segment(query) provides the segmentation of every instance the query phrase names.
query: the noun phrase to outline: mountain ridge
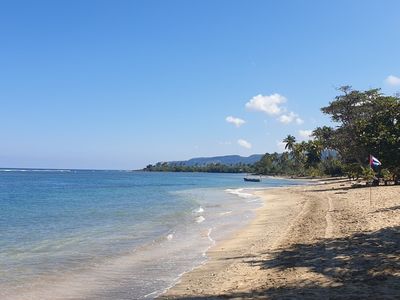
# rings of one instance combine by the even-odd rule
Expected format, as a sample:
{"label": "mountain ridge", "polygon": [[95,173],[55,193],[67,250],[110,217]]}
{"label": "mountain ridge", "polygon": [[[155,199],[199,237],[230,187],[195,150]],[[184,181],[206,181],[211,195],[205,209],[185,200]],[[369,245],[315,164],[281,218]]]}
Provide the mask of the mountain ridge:
{"label": "mountain ridge", "polygon": [[262,158],[263,154],[254,154],[249,156],[231,155],[218,156],[210,157],[197,157],[186,160],[180,161],[172,161],[166,162],[170,165],[191,166],[205,166],[211,164],[235,165],[242,164],[253,164],[258,161]]}

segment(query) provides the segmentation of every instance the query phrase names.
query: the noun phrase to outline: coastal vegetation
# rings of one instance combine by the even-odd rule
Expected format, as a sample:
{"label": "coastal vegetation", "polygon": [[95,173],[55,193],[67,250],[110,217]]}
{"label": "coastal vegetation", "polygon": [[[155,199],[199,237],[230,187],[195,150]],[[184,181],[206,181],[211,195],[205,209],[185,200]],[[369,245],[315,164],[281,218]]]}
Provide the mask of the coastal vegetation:
{"label": "coastal vegetation", "polygon": [[154,165],[148,165],[142,170],[146,171],[169,172],[197,172],[220,173],[253,173],[255,170],[253,164],[245,164],[241,163],[233,164],[211,163],[203,165],[196,164],[194,165],[185,165],[184,163],[164,162],[159,162]]}
{"label": "coastal vegetation", "polygon": [[[377,175],[385,180],[397,182],[400,178],[400,100],[399,95],[390,96],[382,94],[380,89],[371,89],[364,91],[354,90],[349,86],[344,86],[338,89],[340,93],[328,106],[321,108],[322,112],[331,118],[334,126],[326,126],[318,127],[313,130],[311,138],[307,141],[297,141],[294,136],[289,135],[283,140],[286,152],[280,153],[267,153],[257,162],[253,164],[232,164],[228,165],[217,163],[190,166],[180,163],[158,163],[154,165],[148,165],[144,171],[201,172],[230,172],[234,173],[243,172],[267,175],[306,176],[339,176],[346,175],[353,179],[361,177],[369,179],[373,178]],[[369,166],[369,155],[379,158],[382,165],[374,169]]]}
{"label": "coastal vegetation", "polygon": [[[265,154],[261,160],[255,164],[255,172],[261,174],[277,174],[303,176],[346,175],[352,178],[362,177],[370,180],[377,176],[383,178],[385,182],[392,181],[397,182],[400,177],[400,97],[383,95],[379,89],[372,89],[364,91],[353,90],[350,86],[344,86],[339,89],[340,93],[328,106],[321,108],[323,113],[329,115],[335,126],[333,127],[328,126],[318,127],[312,132],[312,140],[297,142],[295,136],[289,135],[284,139],[286,153],[280,154]],[[369,165],[369,155],[377,156],[383,165],[373,169]]]}

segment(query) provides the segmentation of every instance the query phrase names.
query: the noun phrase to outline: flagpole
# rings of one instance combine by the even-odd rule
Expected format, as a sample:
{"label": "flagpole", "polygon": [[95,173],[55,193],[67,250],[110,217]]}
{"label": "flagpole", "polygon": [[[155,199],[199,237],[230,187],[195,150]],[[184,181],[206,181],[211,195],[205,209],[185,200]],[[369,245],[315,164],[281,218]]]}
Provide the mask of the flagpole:
{"label": "flagpole", "polygon": [[[370,183],[369,195],[370,197],[369,196],[370,200],[370,206],[372,206],[372,183]],[[369,165],[371,170],[373,170],[372,165],[372,156],[370,153],[369,158]]]}
{"label": "flagpole", "polygon": [[[375,173],[372,167],[372,165],[377,166],[379,166],[383,164],[375,157],[370,154],[369,157],[369,163],[370,167],[373,172],[374,176],[374,178],[375,180]],[[370,189],[370,207],[372,203],[372,185],[372,183],[371,182]],[[379,180],[377,177],[378,183],[377,183],[379,186]],[[373,179],[373,183],[374,181]]]}
{"label": "flagpole", "polygon": [[370,207],[372,204],[372,195],[371,197],[372,191],[372,183],[370,186],[370,194],[369,192],[370,196]]}

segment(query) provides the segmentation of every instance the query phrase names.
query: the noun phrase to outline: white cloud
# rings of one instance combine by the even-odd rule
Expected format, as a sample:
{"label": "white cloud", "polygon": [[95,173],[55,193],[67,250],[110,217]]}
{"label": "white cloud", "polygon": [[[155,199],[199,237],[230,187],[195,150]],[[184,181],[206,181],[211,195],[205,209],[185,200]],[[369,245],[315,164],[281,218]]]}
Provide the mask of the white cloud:
{"label": "white cloud", "polygon": [[229,116],[225,118],[226,122],[234,124],[237,127],[239,127],[245,123],[246,123],[246,121],[242,119],[231,116]]}
{"label": "white cloud", "polygon": [[279,153],[280,152],[282,152],[286,151],[285,147],[286,145],[287,144],[282,141],[277,141],[276,144],[278,148]]}
{"label": "white cloud", "polygon": [[282,114],[278,119],[281,123],[288,124],[294,122],[299,125],[303,124],[304,122],[299,116],[299,115],[293,112],[291,112],[287,114]]}
{"label": "white cloud", "polygon": [[389,75],[385,80],[386,84],[387,84],[391,86],[399,86],[400,84],[400,78],[393,75]]}
{"label": "white cloud", "polygon": [[250,149],[252,148],[252,144],[245,140],[241,139],[240,138],[237,142],[239,145],[245,148]]}
{"label": "white cloud", "polygon": [[281,114],[284,110],[280,105],[286,102],[287,100],[285,97],[279,94],[276,93],[268,96],[264,96],[260,94],[256,96],[255,96],[246,103],[245,106],[247,109],[255,111],[261,111],[266,113],[269,115],[277,115]]}
{"label": "white cloud", "polygon": [[303,140],[307,140],[312,139],[312,130],[300,130],[298,131],[299,137],[299,139]]}

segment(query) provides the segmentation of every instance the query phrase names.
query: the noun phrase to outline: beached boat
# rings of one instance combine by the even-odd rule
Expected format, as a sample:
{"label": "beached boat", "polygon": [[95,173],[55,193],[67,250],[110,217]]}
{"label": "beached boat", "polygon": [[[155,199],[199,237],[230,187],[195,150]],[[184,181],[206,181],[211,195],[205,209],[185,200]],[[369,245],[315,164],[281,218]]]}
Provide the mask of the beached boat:
{"label": "beached boat", "polygon": [[261,180],[261,178],[247,177],[242,178],[245,180],[243,181],[254,182],[260,182]]}

